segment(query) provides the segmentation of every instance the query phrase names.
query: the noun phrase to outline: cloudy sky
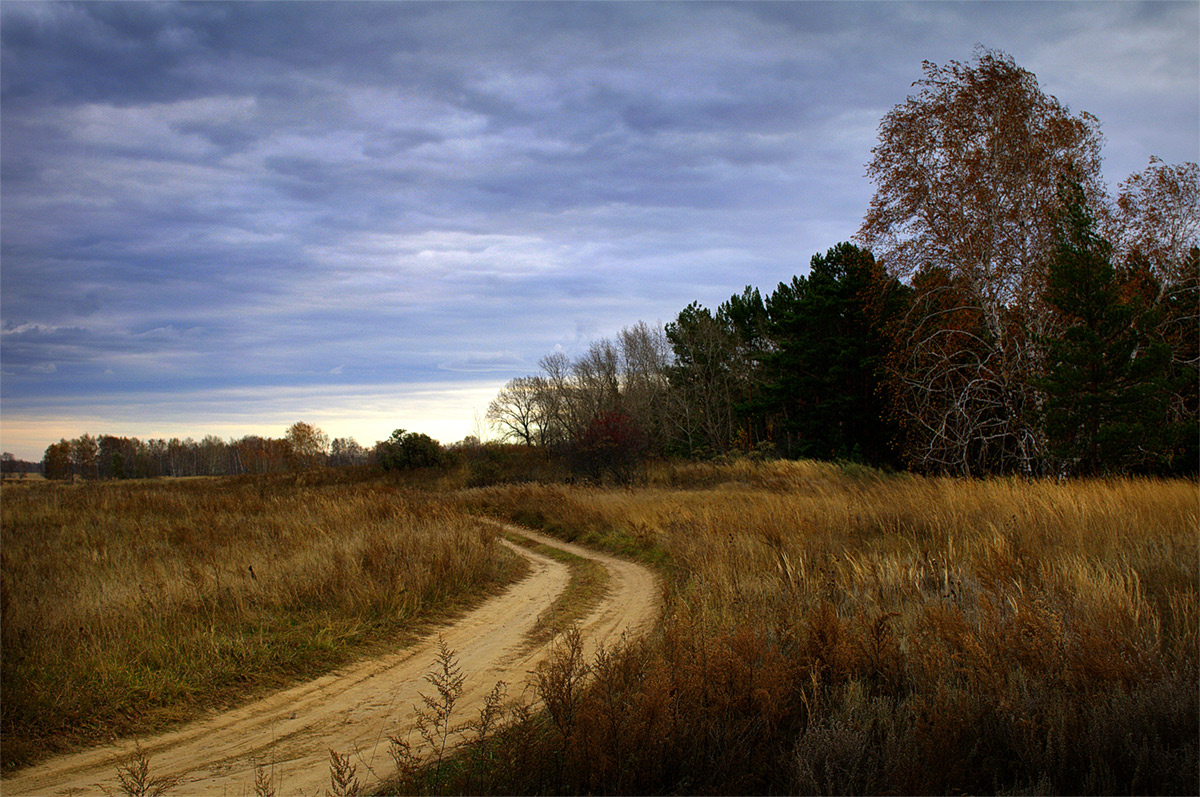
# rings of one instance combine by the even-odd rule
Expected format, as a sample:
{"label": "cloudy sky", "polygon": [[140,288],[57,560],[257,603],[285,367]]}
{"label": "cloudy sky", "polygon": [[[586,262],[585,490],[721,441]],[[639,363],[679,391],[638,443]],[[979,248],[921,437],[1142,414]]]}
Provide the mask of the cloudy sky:
{"label": "cloudy sky", "polygon": [[712,307],[747,284],[768,288],[805,270],[811,256],[855,235],[873,190],[863,174],[881,116],[911,93],[924,61],[970,60],[976,43],[1007,52],[1073,111],[1095,113],[1106,136],[1105,177],[1113,186],[1157,155],[1170,162],[1197,161],[1200,135],[1200,3],[366,3],[5,3],[0,8],[0,444],[20,457],[38,460],[48,443],[85,432],[153,436],[281,434],[298,419],[369,445],[399,426],[450,442],[472,433],[495,390],[557,347],[571,354],[635,321],[668,321],[693,300]]}

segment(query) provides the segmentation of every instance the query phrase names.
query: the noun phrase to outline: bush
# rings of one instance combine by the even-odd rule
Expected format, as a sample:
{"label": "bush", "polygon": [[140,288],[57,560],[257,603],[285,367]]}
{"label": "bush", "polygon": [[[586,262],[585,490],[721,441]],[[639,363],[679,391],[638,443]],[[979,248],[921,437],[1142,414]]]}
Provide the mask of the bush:
{"label": "bush", "polygon": [[445,457],[443,449],[439,443],[423,433],[407,432],[402,429],[396,429],[387,441],[379,443],[376,448],[376,460],[386,470],[399,470],[413,468],[435,467],[442,464]]}
{"label": "bush", "polygon": [[639,466],[644,460],[647,448],[646,436],[628,415],[617,412],[606,412],[593,417],[588,426],[575,445],[572,460],[575,470],[594,480],[600,480],[607,474],[619,484],[632,482]]}

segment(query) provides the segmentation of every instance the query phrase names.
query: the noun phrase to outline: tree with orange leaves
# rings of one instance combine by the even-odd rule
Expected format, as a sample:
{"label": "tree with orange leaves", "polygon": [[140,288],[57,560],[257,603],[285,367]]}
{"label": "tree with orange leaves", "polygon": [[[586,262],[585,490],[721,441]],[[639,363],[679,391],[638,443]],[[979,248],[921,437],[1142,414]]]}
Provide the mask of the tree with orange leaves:
{"label": "tree with orange leaves", "polygon": [[[1101,139],[1097,120],[1089,114],[1074,115],[1055,98],[1042,92],[1035,77],[1002,52],[980,49],[973,63],[925,64],[919,93],[885,115],[867,172],[878,186],[858,237],[895,277],[926,285],[936,296],[916,295],[908,323],[900,329],[897,382],[906,392],[895,404],[908,433],[910,462],[918,467],[956,472],[1036,472],[1044,461],[1045,439],[1039,428],[1038,395],[1033,383],[1042,359],[1038,341],[1050,335],[1055,319],[1041,300],[1053,243],[1058,184],[1072,178],[1097,205],[1104,196],[1099,167]],[[945,348],[960,339],[963,349]]]}

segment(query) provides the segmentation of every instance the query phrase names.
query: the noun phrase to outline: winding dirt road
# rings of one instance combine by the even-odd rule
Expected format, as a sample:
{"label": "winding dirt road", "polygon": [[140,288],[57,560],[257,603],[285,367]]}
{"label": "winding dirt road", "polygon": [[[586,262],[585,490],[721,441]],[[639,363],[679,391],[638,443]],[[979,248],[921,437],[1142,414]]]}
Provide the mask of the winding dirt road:
{"label": "winding dirt road", "polygon": [[[141,741],[141,749],[150,757],[150,776],[175,779],[171,794],[253,795],[257,763],[273,774],[278,794],[323,795],[330,786],[329,749],[349,756],[365,789],[394,772],[386,734],[409,728],[420,693],[433,693],[424,677],[434,663],[439,635],[454,652],[467,682],[455,716],[473,718],[498,680],[508,683],[510,695],[519,695],[536,664],[548,654],[548,645],[530,649],[525,636],[569,582],[568,566],[530,550],[504,542],[530,562],[530,574],[501,595],[401,652],[356,664],[243,706],[190,724],[178,730]],[[642,566],[508,525],[498,524],[507,531],[601,563],[609,573],[608,593],[580,625],[589,658],[599,644],[613,644],[624,635],[635,636],[648,630],[659,610],[660,588],[655,576]],[[0,781],[4,796],[25,795],[92,794],[116,790],[116,762],[133,752],[134,740],[51,759]]]}

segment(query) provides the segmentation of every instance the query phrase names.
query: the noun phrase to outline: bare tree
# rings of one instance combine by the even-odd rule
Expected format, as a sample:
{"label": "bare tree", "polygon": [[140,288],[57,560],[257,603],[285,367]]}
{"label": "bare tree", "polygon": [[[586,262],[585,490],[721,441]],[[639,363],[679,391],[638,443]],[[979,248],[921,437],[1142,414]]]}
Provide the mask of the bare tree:
{"label": "bare tree", "polygon": [[571,363],[566,354],[560,351],[546,356],[539,361],[542,372],[542,392],[539,401],[544,426],[543,431],[544,440],[550,445],[560,445],[572,440],[584,423],[577,390],[573,380]]}
{"label": "bare tree", "polygon": [[540,441],[540,433],[544,425],[541,418],[541,409],[539,403],[543,391],[542,380],[537,377],[520,377],[510,380],[489,405],[486,418],[500,430],[503,437],[520,441],[530,447]]}
{"label": "bare tree", "polygon": [[592,342],[586,352],[573,363],[571,371],[574,380],[579,412],[579,420],[586,423],[604,413],[621,410],[620,373],[620,357],[616,345],[607,338]]}
{"label": "bare tree", "polygon": [[658,444],[665,438],[668,418],[668,372],[671,354],[662,328],[639,323],[622,330],[616,338],[595,340],[582,355],[573,360],[559,350],[540,360],[541,374],[510,380],[490,404],[486,416],[506,437],[529,445],[560,446],[578,442],[596,419],[619,413],[651,444]]}
{"label": "bare tree", "polygon": [[643,321],[622,329],[617,338],[623,410],[646,438],[646,443],[652,450],[659,450],[665,443],[668,431],[668,371],[671,360],[670,347],[661,324],[651,327]]}

